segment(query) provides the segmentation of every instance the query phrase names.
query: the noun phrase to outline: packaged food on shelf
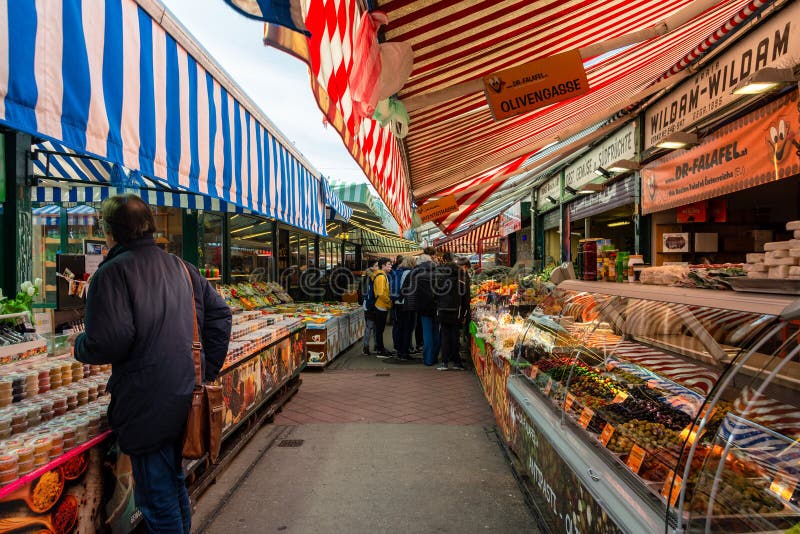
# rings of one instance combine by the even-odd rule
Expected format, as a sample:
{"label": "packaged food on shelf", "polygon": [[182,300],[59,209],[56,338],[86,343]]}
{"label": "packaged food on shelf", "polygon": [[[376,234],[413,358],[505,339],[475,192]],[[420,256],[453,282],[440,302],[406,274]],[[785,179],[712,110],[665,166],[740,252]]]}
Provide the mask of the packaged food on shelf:
{"label": "packaged food on shelf", "polygon": [[[522,409],[535,427],[538,442],[569,443],[559,461],[577,473],[587,465],[615,482],[582,488],[603,502],[603,492],[622,495],[658,523],[671,516],[686,531],[758,532],[787,530],[800,522],[800,470],[796,445],[800,435],[800,398],[797,378],[800,374],[796,348],[800,331],[791,296],[720,294],[700,290],[564,281],[555,293],[563,312],[554,316],[534,311],[524,322],[511,362],[516,374],[508,379],[509,395],[518,425]],[[524,456],[529,450],[515,445],[527,427],[520,426],[511,432],[512,450]],[[572,421],[566,425],[550,421]]]}

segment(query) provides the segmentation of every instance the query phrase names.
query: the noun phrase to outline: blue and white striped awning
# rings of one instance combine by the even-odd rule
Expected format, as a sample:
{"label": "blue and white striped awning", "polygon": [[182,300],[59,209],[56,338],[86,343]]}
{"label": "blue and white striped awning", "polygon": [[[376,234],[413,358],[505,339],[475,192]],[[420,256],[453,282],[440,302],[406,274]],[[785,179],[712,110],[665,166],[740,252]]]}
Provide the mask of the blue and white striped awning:
{"label": "blue and white striped awning", "polygon": [[45,142],[34,147],[39,153],[32,163],[35,176],[46,181],[55,180],[46,186],[41,186],[34,189],[32,200],[39,202],[82,202],[86,203],[99,202],[111,196],[134,192],[149,204],[153,205],[235,213],[252,213],[251,210],[208,196],[165,190],[162,184],[143,177],[137,172],[95,158],[81,157],[57,143]]}
{"label": "blue and white striped awning", "polygon": [[0,0],[0,124],[56,142],[82,154],[88,154],[137,171],[173,190],[209,196],[325,236],[325,204],[318,174],[219,66],[156,0],[138,3],[134,0],[78,0],[47,2],[28,0]]}
{"label": "blue and white striped awning", "polygon": [[[34,225],[58,225],[60,221],[61,211],[61,207],[54,204],[49,204],[32,209],[33,221]],[[95,221],[96,211],[94,207],[84,205],[70,207],[66,209],[68,224],[73,225],[92,225]]]}
{"label": "blue and white striped awning", "polygon": [[66,202],[83,203],[98,203],[112,196],[133,193],[137,194],[147,203],[151,205],[210,211],[236,213],[252,214],[251,211],[231,203],[224,202],[218,199],[200,195],[178,193],[170,191],[158,191],[111,186],[99,186],[77,187],[69,185],[65,188],[40,186],[33,189],[32,196],[33,201],[43,203],[62,203]]}
{"label": "blue and white striped awning", "polygon": [[346,222],[350,220],[353,210],[350,206],[346,205],[331,187],[326,178],[322,175],[321,179],[325,203],[328,207],[329,205],[334,214],[328,218],[332,220],[341,220]]}

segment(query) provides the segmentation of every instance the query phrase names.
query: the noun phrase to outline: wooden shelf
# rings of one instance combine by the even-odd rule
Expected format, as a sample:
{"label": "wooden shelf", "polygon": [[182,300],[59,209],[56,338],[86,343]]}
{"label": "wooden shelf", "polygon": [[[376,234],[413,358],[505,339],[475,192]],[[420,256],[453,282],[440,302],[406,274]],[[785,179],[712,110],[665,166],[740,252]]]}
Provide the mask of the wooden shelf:
{"label": "wooden shelf", "polygon": [[206,277],[206,280],[211,281],[218,281],[222,279],[221,277]]}
{"label": "wooden shelf", "polygon": [[55,268],[56,266],[56,262],[52,261],[45,261],[44,264],[45,268]]}
{"label": "wooden shelf", "polygon": [[45,238],[45,244],[58,245],[60,245],[61,242],[59,238],[55,238],[47,237],[49,238]]}

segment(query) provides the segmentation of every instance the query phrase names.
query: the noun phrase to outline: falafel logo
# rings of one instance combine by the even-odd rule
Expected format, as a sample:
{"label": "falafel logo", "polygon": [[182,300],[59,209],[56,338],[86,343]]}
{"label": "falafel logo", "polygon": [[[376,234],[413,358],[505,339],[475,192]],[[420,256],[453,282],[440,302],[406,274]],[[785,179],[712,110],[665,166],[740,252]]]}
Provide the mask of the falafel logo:
{"label": "falafel logo", "polygon": [[[793,139],[792,142],[796,149],[796,154],[800,159],[800,141]],[[798,117],[798,122],[800,125],[800,99],[799,97],[797,105]]]}
{"label": "falafel logo", "polygon": [[507,83],[501,79],[497,76],[493,76],[487,80],[488,85],[490,89],[496,93],[500,94]]}
{"label": "falafel logo", "polygon": [[[786,121],[780,120],[778,124],[770,126],[768,133],[767,142],[771,150],[773,158],[773,162],[777,164],[782,161],[785,155],[790,135],[789,127]],[[795,145],[798,143],[794,140],[791,140]]]}
{"label": "falafel logo", "polygon": [[656,178],[655,173],[650,173],[647,179],[646,183],[649,197],[652,202],[655,198],[657,189]]}

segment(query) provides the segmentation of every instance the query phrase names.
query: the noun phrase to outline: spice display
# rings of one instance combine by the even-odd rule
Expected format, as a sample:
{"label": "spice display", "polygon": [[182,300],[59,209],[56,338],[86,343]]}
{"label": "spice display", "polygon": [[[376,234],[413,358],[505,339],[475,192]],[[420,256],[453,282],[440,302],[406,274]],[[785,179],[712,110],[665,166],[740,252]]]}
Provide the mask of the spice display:
{"label": "spice display", "polygon": [[62,465],[61,469],[63,473],[64,478],[68,480],[75,480],[81,476],[88,466],[88,453],[85,453],[75,456]]}
{"label": "spice display", "polygon": [[42,513],[47,511],[57,502],[64,488],[64,480],[60,470],[54,470],[43,474],[33,485],[31,491],[31,508],[38,513]]}
{"label": "spice display", "polygon": [[52,516],[52,521],[56,534],[65,534],[71,531],[74,527],[78,517],[78,501],[71,495],[67,495],[59,504]]}

